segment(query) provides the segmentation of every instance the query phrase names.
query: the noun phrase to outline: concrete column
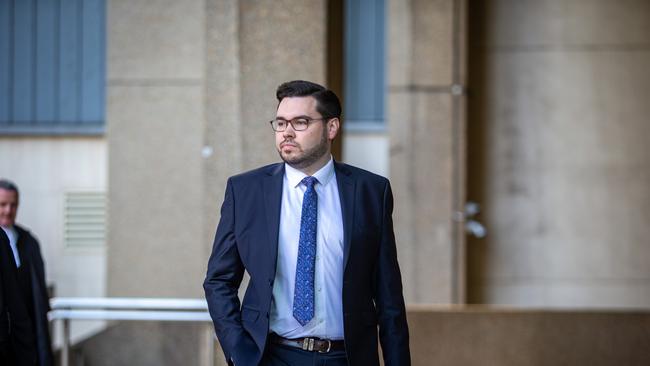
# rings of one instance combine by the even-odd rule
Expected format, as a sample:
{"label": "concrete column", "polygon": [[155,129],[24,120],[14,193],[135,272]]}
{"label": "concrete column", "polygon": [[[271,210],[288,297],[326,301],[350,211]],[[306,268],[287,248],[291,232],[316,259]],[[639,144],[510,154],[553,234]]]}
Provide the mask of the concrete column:
{"label": "concrete column", "polygon": [[477,1],[472,4],[473,41],[471,46],[470,157],[470,197],[482,203],[484,208],[483,218],[489,231],[487,240],[470,243],[471,299],[475,302],[537,306],[620,307],[650,307],[650,248],[647,244],[650,236],[650,144],[650,97],[650,3],[646,1],[534,1]]}
{"label": "concrete column", "polygon": [[[108,296],[203,298],[202,284],[228,176],[277,160],[269,120],[275,115],[275,89],[281,82],[301,78],[323,83],[325,79],[326,24],[325,1],[183,0],[148,0],[140,1],[110,0],[108,4],[108,49],[107,136],[109,156]],[[125,335],[137,355],[126,352],[106,358],[105,364],[115,364],[117,358],[128,358],[144,364],[178,364],[177,358],[195,359],[200,342],[190,342],[197,334],[195,328],[185,328],[187,333],[170,333],[166,324],[153,324],[156,333],[165,334],[164,340],[188,345],[167,350],[163,341],[142,336],[127,322],[114,328]],[[100,346],[110,350],[117,343],[106,334]]]}
{"label": "concrete column", "polygon": [[202,189],[202,150],[205,119],[204,112],[205,74],[205,5],[203,0],[176,1],[172,0],[134,2],[122,0],[108,1],[108,50],[107,135],[109,150],[109,186],[108,295],[113,296],[198,297],[202,294],[200,285],[204,272]]}
{"label": "concrete column", "polygon": [[464,1],[390,0],[389,5],[389,49],[388,121],[390,136],[390,177],[393,185],[395,200],[394,219],[406,298],[409,303],[449,303],[463,301],[463,236],[460,231],[460,224],[452,219],[464,201],[463,179],[464,165],[464,145],[463,96],[452,96],[452,84],[463,85],[465,76],[463,64],[464,15]]}
{"label": "concrete column", "polygon": [[200,264],[202,272],[211,249],[227,178],[235,174],[280,160],[274,146],[274,136],[268,121],[274,117],[277,104],[275,93],[277,86],[283,82],[296,79],[304,79],[324,83],[325,76],[326,26],[325,1],[283,1],[265,2],[242,0],[219,1],[208,0],[206,4],[206,93],[205,100],[206,122],[204,131],[203,192],[203,254]]}
{"label": "concrete column", "polygon": [[249,169],[280,160],[274,148],[274,136],[268,121],[275,116],[276,106],[275,91],[278,85],[289,80],[304,79],[324,84],[326,75],[326,2],[322,0],[313,1],[283,0],[269,2],[250,0],[240,0],[240,66],[242,101],[242,127],[243,169]]}
{"label": "concrete column", "polygon": [[275,113],[275,88],[283,81],[301,78],[325,82],[325,2],[277,1],[272,3],[253,1],[153,1],[141,3],[116,0],[109,2],[108,99],[108,122],[110,199],[109,294],[125,296],[202,296],[201,284],[227,176],[276,160],[273,135],[267,122]]}
{"label": "concrete column", "polygon": [[243,144],[242,111],[240,40],[239,30],[240,26],[239,0],[207,0],[206,5],[206,53],[205,57],[206,79],[206,93],[204,103],[206,122],[204,128],[203,167],[203,210],[202,215],[204,222],[202,242],[204,250],[203,259],[206,262],[210,253],[219,216],[220,205],[223,200],[227,178],[241,171],[244,154]]}

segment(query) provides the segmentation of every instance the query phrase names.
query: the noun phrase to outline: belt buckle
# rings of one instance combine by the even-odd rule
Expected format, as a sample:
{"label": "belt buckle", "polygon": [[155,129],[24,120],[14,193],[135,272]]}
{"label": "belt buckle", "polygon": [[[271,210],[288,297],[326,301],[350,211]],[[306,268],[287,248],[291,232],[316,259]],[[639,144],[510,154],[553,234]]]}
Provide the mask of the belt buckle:
{"label": "belt buckle", "polygon": [[306,337],[303,340],[302,349],[306,351],[313,351],[314,349],[314,338],[310,338]]}
{"label": "belt buckle", "polygon": [[332,345],[332,344],[331,340],[327,339],[328,340],[322,340],[327,342],[327,349],[324,351],[318,350],[319,353],[329,353],[331,349]]}

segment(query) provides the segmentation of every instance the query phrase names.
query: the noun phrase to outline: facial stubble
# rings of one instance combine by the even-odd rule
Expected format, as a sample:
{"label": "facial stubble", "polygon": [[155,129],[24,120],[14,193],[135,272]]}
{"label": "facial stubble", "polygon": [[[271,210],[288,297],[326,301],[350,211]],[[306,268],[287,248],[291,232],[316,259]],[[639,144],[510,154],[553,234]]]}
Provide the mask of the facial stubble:
{"label": "facial stubble", "polygon": [[304,151],[299,155],[292,158],[286,157],[283,154],[281,148],[277,149],[282,160],[288,164],[292,167],[299,170],[304,169],[312,165],[325,155],[328,151],[327,138],[327,131],[326,127],[323,131],[322,137],[319,143],[315,146],[308,150]]}

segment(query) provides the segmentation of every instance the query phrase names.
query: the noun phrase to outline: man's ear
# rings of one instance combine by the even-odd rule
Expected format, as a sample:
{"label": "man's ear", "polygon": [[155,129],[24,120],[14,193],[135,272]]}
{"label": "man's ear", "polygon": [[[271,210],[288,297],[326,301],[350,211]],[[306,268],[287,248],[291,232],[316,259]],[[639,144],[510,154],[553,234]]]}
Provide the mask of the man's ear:
{"label": "man's ear", "polygon": [[340,122],[339,118],[331,118],[327,123],[327,129],[328,139],[331,140],[335,140],[333,139],[337,136],[340,126]]}

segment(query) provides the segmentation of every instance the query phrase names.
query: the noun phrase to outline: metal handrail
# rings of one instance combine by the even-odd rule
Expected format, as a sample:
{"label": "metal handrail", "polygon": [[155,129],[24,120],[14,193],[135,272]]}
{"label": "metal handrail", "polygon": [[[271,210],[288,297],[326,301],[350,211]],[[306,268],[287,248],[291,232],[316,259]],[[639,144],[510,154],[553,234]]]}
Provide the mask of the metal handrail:
{"label": "metal handrail", "polygon": [[184,309],[189,310],[207,310],[207,302],[202,299],[163,298],[66,298],[65,298],[58,297],[50,300],[51,309],[78,308],[127,309],[165,309],[180,310]]}
{"label": "metal handrail", "polygon": [[[60,356],[61,366],[68,366],[70,361],[70,320],[114,320],[137,321],[174,321],[207,322],[211,321],[208,311],[206,301],[202,299],[156,298],[52,298],[50,302],[51,310],[47,317],[52,321],[61,321],[63,325],[63,344]],[[211,328],[206,327],[206,364],[211,365],[214,359],[215,337]]]}
{"label": "metal handrail", "polygon": [[205,312],[159,311],[152,310],[144,311],[114,310],[97,310],[72,309],[68,310],[54,310],[49,313],[50,320],[60,319],[79,320],[128,320],[151,321],[181,321],[202,322],[211,320],[209,314]]}

